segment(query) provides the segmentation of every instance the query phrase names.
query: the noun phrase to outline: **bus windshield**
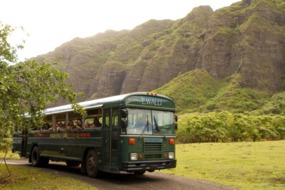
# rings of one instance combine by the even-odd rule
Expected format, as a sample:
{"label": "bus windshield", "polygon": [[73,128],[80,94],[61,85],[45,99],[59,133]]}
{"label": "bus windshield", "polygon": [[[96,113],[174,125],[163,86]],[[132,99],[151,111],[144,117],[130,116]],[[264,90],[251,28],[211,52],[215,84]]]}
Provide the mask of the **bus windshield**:
{"label": "bus windshield", "polygon": [[150,110],[138,109],[130,109],[129,107],[128,112],[128,119],[127,134],[158,134],[173,135],[175,131],[174,114],[173,112],[165,111]]}

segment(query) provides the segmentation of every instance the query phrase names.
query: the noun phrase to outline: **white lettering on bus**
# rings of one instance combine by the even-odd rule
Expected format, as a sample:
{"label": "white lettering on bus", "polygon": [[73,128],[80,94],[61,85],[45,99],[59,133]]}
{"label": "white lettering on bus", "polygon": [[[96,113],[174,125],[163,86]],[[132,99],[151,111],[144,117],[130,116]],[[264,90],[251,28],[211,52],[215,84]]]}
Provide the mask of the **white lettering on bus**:
{"label": "white lettering on bus", "polygon": [[157,98],[142,98],[142,104],[145,105],[162,106],[162,100]]}

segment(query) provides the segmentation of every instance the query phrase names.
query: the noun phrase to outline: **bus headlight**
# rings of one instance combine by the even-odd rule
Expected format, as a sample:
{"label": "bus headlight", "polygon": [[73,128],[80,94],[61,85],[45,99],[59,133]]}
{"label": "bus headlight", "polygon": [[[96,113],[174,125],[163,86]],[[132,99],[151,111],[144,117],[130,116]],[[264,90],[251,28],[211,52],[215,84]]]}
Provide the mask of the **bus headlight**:
{"label": "bus headlight", "polygon": [[137,160],[138,158],[138,154],[136,153],[131,153],[130,156],[130,160]]}
{"label": "bus headlight", "polygon": [[174,152],[169,152],[168,155],[169,160],[170,159],[174,159]]}

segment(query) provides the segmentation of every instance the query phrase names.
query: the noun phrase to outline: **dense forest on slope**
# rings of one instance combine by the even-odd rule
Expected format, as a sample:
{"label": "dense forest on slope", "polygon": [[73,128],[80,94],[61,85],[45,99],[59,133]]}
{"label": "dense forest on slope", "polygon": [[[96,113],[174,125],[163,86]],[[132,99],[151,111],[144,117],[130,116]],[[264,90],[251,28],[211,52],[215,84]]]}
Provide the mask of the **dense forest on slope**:
{"label": "dense forest on slope", "polygon": [[54,66],[69,73],[75,90],[79,92],[84,92],[86,96],[82,100],[91,99],[137,91],[155,91],[166,95],[174,99],[176,103],[178,114],[197,113],[212,114],[209,112],[220,112],[227,111],[232,114],[243,114],[252,116],[274,114],[280,115],[285,114],[285,2],[281,0],[242,0],[227,7],[214,11],[208,6],[202,6],[195,8],[183,18],[175,21],[169,20],[150,20],[138,26],[132,30],[114,31],[110,30],[88,38],[76,38],[64,44],[47,54],[36,57],[38,61],[51,61],[60,59],[60,63]]}

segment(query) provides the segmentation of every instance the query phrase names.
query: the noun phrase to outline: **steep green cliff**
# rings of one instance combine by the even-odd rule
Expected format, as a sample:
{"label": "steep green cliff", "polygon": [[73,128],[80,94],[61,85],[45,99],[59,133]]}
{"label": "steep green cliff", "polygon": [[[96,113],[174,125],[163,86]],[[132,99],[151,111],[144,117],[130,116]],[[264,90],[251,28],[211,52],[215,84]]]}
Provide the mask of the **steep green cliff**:
{"label": "steep green cliff", "polygon": [[50,53],[34,58],[40,61],[51,61],[60,57],[61,63],[55,66],[70,74],[75,90],[84,92],[86,95],[85,99],[96,98],[136,91],[147,91],[155,90],[170,96],[177,101],[178,111],[206,111],[227,109],[237,112],[251,111],[261,109],[266,112],[271,104],[266,102],[273,94],[285,91],[285,4],[283,0],[243,0],[224,8],[214,11],[208,6],[203,6],[195,8],[185,17],[176,21],[166,20],[159,21],[151,20],[131,30],[119,31],[109,31],[84,39],[76,38],[62,45]]}

